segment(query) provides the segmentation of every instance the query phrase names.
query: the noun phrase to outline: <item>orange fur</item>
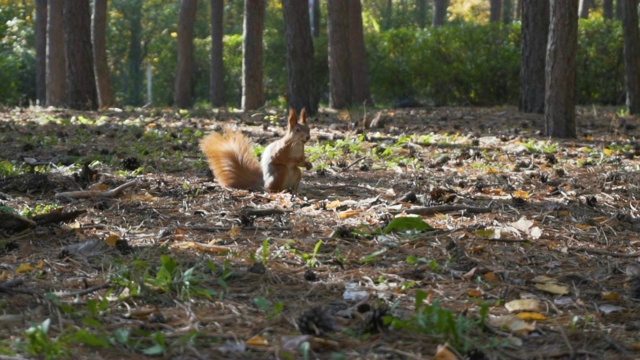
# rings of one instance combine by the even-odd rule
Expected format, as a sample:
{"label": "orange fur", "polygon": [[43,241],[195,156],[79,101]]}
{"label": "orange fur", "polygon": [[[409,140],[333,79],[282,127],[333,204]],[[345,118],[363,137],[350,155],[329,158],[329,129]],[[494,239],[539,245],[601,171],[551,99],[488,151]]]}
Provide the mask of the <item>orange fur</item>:
{"label": "orange fur", "polygon": [[222,185],[242,189],[252,189],[257,190],[262,188],[262,171],[258,162],[255,158],[253,154],[251,142],[240,132],[235,132],[227,129],[224,136],[216,132],[211,133],[200,142],[200,147],[207,158],[210,168],[214,175]]}

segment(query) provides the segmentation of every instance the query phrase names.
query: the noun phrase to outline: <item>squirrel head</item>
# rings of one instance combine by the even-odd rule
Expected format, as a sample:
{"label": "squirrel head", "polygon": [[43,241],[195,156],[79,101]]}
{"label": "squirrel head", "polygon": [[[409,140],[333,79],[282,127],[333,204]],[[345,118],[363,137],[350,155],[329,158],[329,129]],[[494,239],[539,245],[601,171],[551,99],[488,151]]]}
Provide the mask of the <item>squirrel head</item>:
{"label": "squirrel head", "polygon": [[289,117],[288,119],[287,136],[291,142],[298,142],[305,143],[310,140],[310,131],[309,127],[306,123],[307,117],[305,109],[303,108],[300,113],[299,119],[294,109],[290,109]]}

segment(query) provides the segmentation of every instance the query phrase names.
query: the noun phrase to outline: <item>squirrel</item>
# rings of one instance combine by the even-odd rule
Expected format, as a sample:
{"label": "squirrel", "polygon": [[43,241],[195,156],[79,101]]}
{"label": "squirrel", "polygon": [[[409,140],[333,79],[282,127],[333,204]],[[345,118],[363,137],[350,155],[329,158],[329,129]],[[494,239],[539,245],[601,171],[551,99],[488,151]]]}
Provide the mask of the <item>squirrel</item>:
{"label": "squirrel", "polygon": [[308,170],[312,169],[312,164],[304,159],[304,145],[310,138],[310,130],[306,122],[307,116],[304,108],[301,112],[299,121],[296,113],[292,108],[289,114],[287,131],[283,137],[268,145],[263,152],[260,163],[254,156],[251,143],[240,131],[233,131],[227,128],[224,135],[214,131],[200,141],[200,148],[207,158],[209,166],[214,175],[223,186],[241,189],[258,190],[267,190],[273,192],[279,192],[285,190],[295,193],[301,180],[302,173],[299,167],[304,167]]}

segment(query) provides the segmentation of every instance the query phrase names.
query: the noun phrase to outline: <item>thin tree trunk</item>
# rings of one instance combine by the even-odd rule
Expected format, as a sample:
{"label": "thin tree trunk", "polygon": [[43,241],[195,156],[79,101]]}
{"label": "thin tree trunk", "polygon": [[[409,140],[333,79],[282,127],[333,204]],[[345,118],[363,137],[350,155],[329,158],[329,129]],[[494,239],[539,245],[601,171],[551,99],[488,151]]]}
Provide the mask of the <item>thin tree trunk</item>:
{"label": "thin tree trunk", "polygon": [[330,106],[334,108],[342,108],[351,103],[351,80],[349,56],[349,50],[348,33],[349,29],[348,18],[348,2],[340,0],[328,0],[328,45],[330,88]]}
{"label": "thin tree trunk", "polygon": [[432,26],[436,27],[437,26],[441,26],[446,23],[446,19],[448,4],[448,0],[434,0],[434,6]]}
{"label": "thin tree trunk", "polygon": [[243,55],[242,70],[243,74],[242,83],[243,83],[242,106],[243,110],[253,110],[262,107],[264,103],[263,74],[263,48],[262,44],[264,27],[265,9],[266,4],[265,0],[245,0],[244,10],[243,39]]}
{"label": "thin tree trunk", "polygon": [[319,37],[320,35],[320,25],[321,15],[320,0],[313,0],[311,5],[312,15],[311,23],[312,29],[312,33],[313,37]]}
{"label": "thin tree trunk", "polygon": [[622,1],[624,0],[616,0],[616,7],[615,18],[619,20],[623,19],[622,18]]}
{"label": "thin tree trunk", "polygon": [[142,66],[143,53],[142,48],[142,12],[143,0],[127,0],[126,6],[130,29],[130,33],[128,55],[128,75],[125,81],[127,92],[127,102],[132,105],[138,106],[143,104],[143,99],[142,92],[144,77]]}
{"label": "thin tree trunk", "polygon": [[421,29],[425,28],[426,26],[426,14],[427,4],[426,0],[416,0],[416,18],[417,26]]}
{"label": "thin tree trunk", "polygon": [[512,23],[513,19],[514,8],[513,4],[513,0],[503,0],[502,13],[502,19],[503,23],[508,24]]}
{"label": "thin tree trunk", "polygon": [[349,59],[351,78],[351,101],[360,104],[366,102],[371,105],[372,101],[370,91],[369,80],[367,74],[367,62],[365,45],[363,31],[361,0],[352,0],[348,2],[348,39]]}
{"label": "thin tree trunk", "polygon": [[594,3],[593,0],[580,0],[579,7],[579,17],[585,19],[589,18],[589,10],[594,7]]}
{"label": "thin tree trunk", "polygon": [[46,80],[46,102],[47,106],[61,106],[65,104],[66,100],[66,67],[64,37],[64,0],[48,0],[47,19]]}
{"label": "thin tree trunk", "polygon": [[224,106],[224,74],[223,51],[223,20],[224,0],[210,0],[211,37],[210,94],[211,106],[216,107]]}
{"label": "thin tree trunk", "polygon": [[[387,3],[385,7],[384,11],[382,15],[382,19],[381,26],[382,30],[388,30],[392,28],[393,3],[392,0],[387,0]],[[330,1],[332,0],[327,0]],[[346,6],[349,4],[345,5]]]}
{"label": "thin tree trunk", "polygon": [[94,0],[94,6],[92,20],[92,38],[93,46],[94,68],[99,106],[102,108],[107,108],[113,104],[114,100],[111,84],[107,59],[106,46],[106,38],[107,4],[107,0]]}
{"label": "thin tree trunk", "polygon": [[622,4],[622,21],[624,40],[623,48],[625,68],[626,102],[629,113],[634,114],[640,113],[640,32],[638,28],[638,14],[637,10],[638,4],[638,0],[619,0]]}
{"label": "thin tree trunk", "polygon": [[521,19],[522,17],[522,10],[523,4],[522,6],[523,0],[516,0],[514,16],[514,19],[517,21]]}
{"label": "thin tree trunk", "polygon": [[282,0],[285,26],[286,50],[288,90],[288,100],[289,106],[299,113],[304,108],[310,114],[316,114],[318,105],[318,98],[315,93],[315,86],[313,74],[313,57],[314,51],[310,28],[309,10],[307,2],[296,0]]}
{"label": "thin tree trunk", "polygon": [[603,0],[603,18],[608,19],[613,19],[613,0]]}
{"label": "thin tree trunk", "polygon": [[39,105],[44,106],[46,102],[46,55],[47,33],[47,0],[36,0],[36,24],[35,28],[36,44],[36,100]]}
{"label": "thin tree trunk", "polygon": [[89,0],[65,0],[64,13],[64,27],[66,59],[66,74],[67,104],[71,109],[88,110],[96,109],[98,105],[97,100],[97,94],[93,64],[93,49],[91,41],[91,5]]}
{"label": "thin tree trunk", "polygon": [[576,98],[576,64],[578,11],[578,0],[552,0],[550,8],[550,24],[546,64],[545,118],[546,134],[550,136],[565,138],[576,138],[575,108]]}
{"label": "thin tree trunk", "polygon": [[549,0],[523,0],[521,43],[521,62],[520,75],[521,83],[520,106],[520,111],[528,113],[544,113],[545,93],[545,64],[549,26]]}
{"label": "thin tree trunk", "polygon": [[182,0],[181,2],[178,25],[177,52],[177,65],[174,95],[174,102],[176,107],[184,109],[192,107],[193,61],[193,42],[194,26],[197,8],[197,0]]}
{"label": "thin tree trunk", "polygon": [[501,20],[502,10],[502,0],[490,0],[490,21],[491,23],[500,21]]}

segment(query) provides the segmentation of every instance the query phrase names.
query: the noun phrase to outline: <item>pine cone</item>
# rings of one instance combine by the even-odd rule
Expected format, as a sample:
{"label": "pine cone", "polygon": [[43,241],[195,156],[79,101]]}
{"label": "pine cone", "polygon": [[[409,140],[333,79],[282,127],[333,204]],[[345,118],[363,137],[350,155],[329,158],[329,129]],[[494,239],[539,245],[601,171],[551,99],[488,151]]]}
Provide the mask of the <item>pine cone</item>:
{"label": "pine cone", "polygon": [[319,306],[303,312],[296,322],[299,330],[302,334],[319,336],[335,330],[335,320],[329,310],[323,308]]}

